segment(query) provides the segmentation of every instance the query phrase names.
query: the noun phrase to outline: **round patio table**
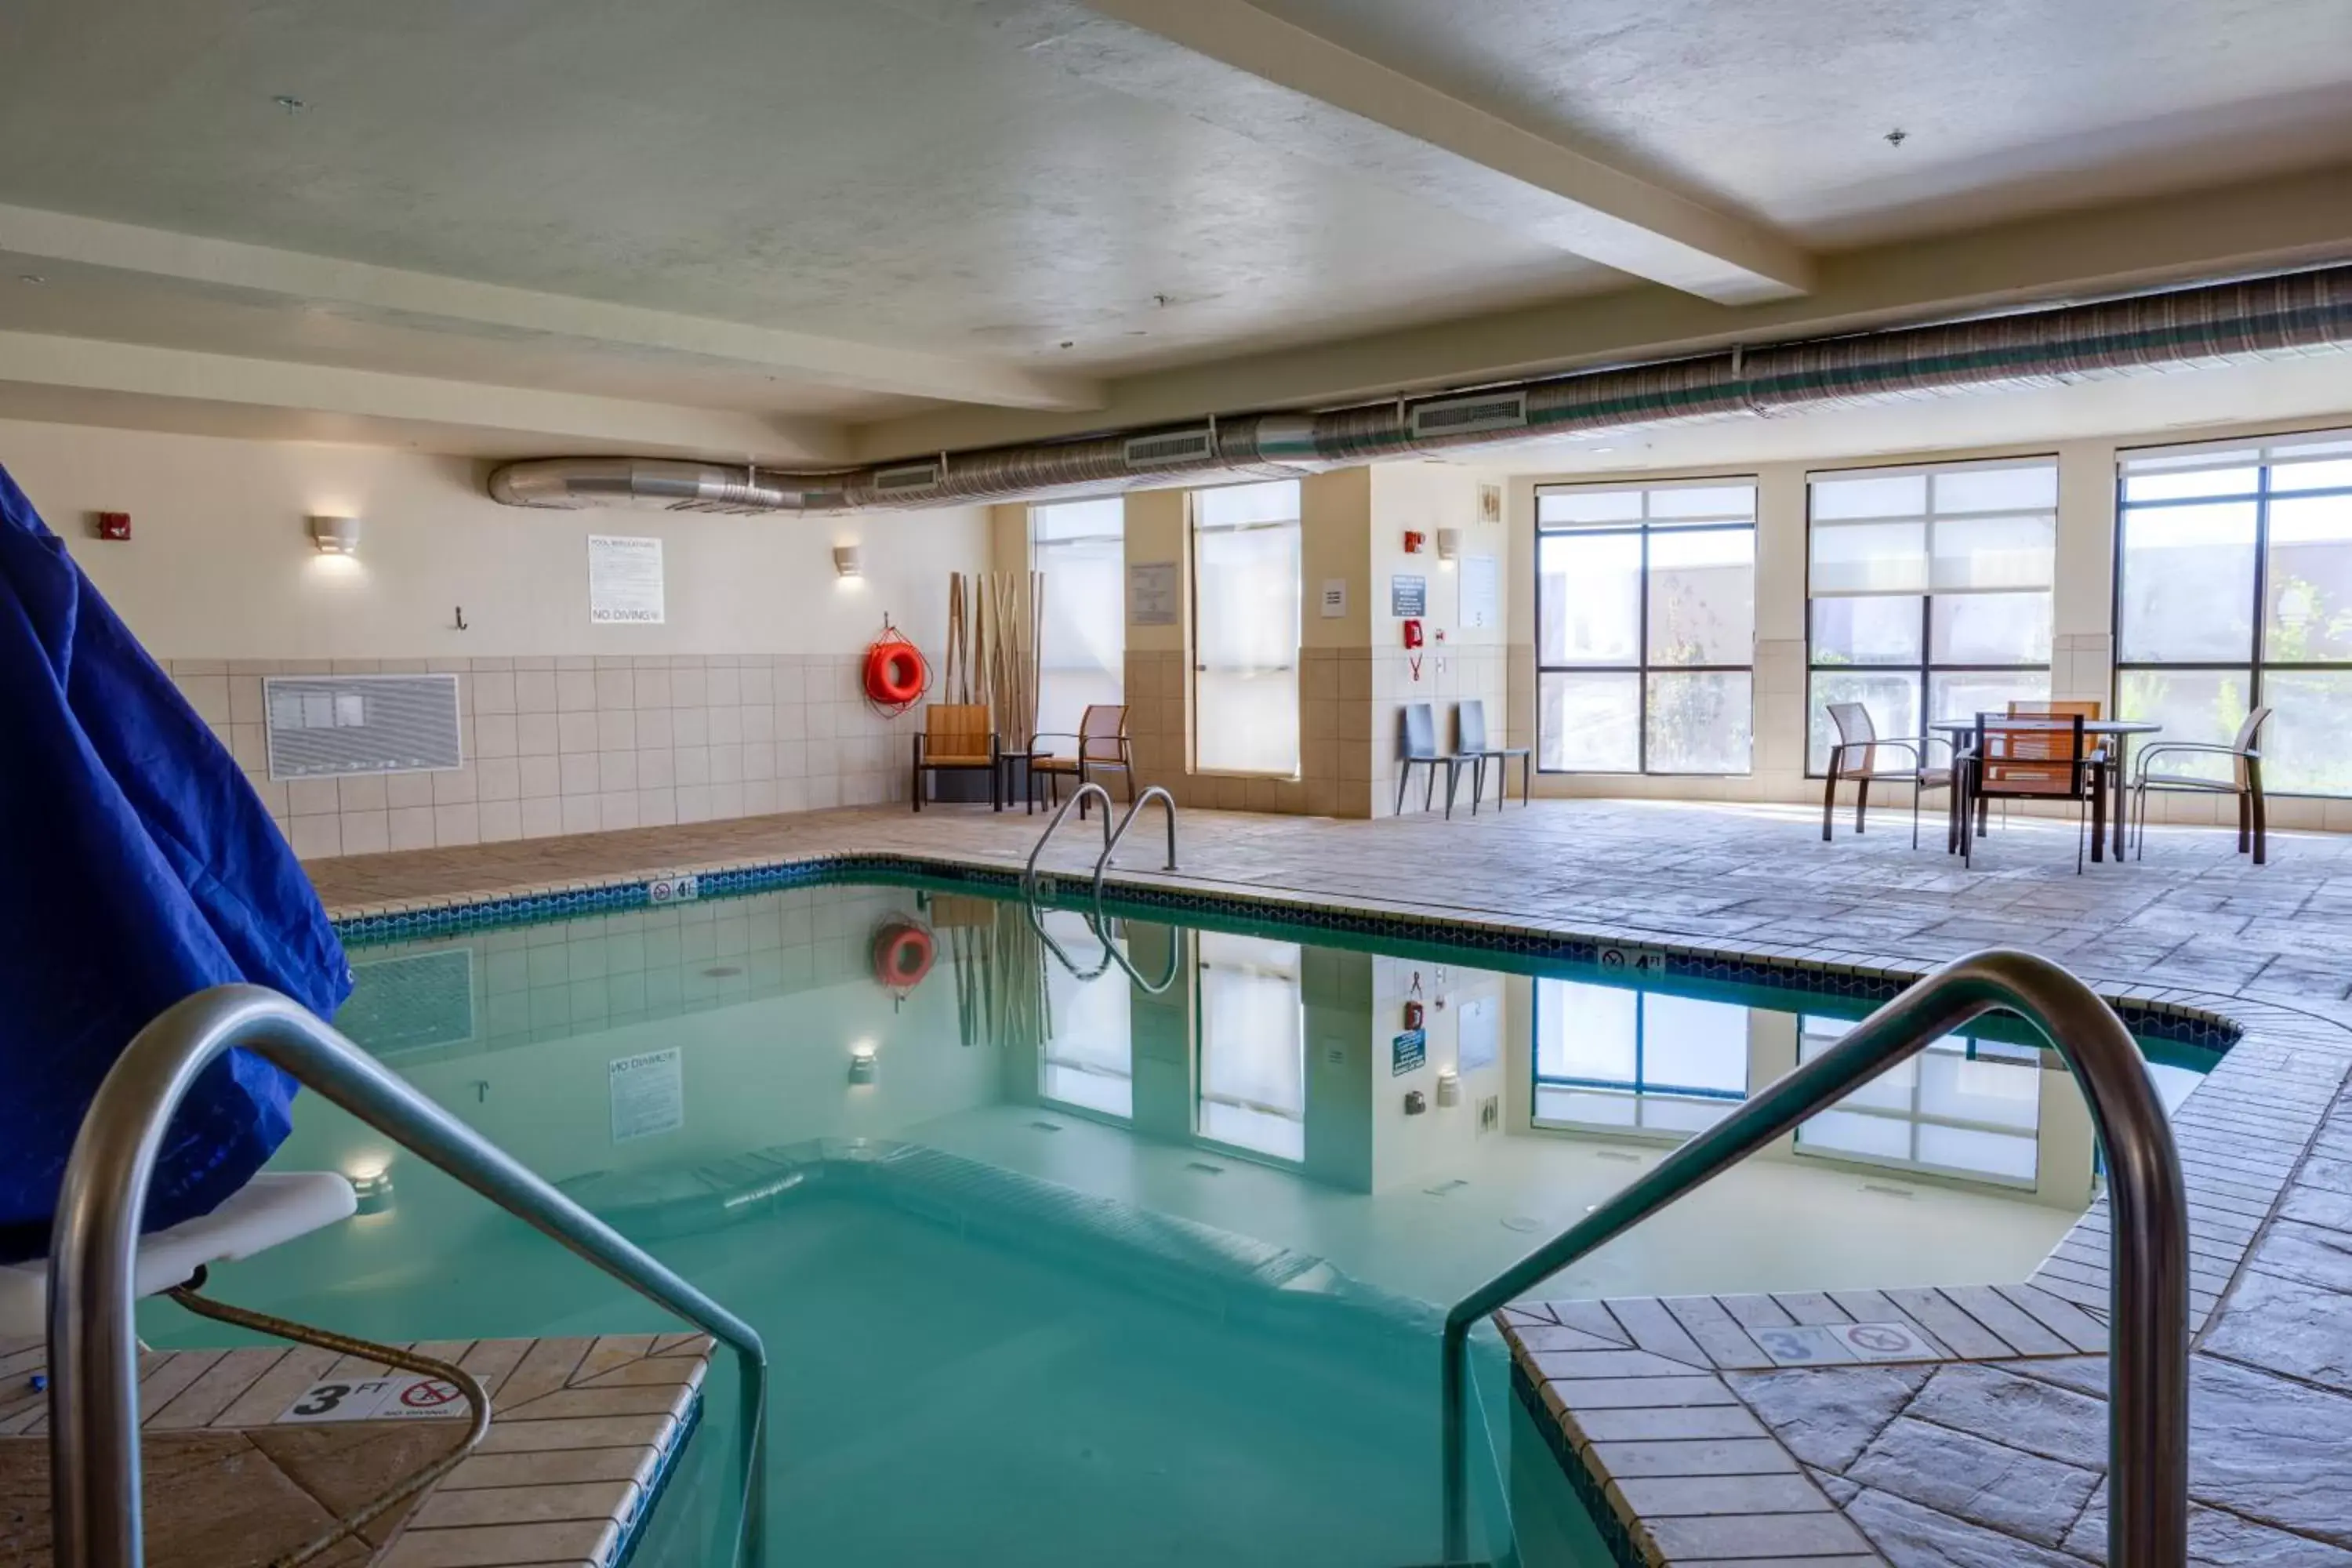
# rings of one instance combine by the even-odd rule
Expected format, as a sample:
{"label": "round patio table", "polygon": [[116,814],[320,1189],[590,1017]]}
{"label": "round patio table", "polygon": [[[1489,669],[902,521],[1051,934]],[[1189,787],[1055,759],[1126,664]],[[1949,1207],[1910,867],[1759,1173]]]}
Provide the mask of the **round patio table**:
{"label": "round patio table", "polygon": [[[2112,833],[2116,859],[2120,862],[2126,857],[2126,815],[2123,808],[2123,791],[2127,776],[2126,753],[2131,737],[2159,733],[2163,725],[2153,721],[2086,720],[2083,723],[2084,733],[2111,739],[2114,743],[2110,763],[2115,780]],[[1960,737],[1974,734],[1976,719],[1931,721],[1927,730],[1946,736],[1951,744],[1956,756],[1960,748]],[[2101,839],[2094,837],[2091,858],[2095,861],[2103,858]],[[1953,791],[1956,810],[1958,790]]]}

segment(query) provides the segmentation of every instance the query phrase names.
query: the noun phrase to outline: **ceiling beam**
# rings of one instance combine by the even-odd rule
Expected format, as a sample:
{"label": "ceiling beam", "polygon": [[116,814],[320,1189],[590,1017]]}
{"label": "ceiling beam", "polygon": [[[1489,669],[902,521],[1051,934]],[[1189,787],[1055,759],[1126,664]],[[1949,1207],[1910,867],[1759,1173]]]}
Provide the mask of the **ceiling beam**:
{"label": "ceiling beam", "polygon": [[697,355],[735,363],[797,382],[994,407],[1079,412],[1102,404],[1101,384],[1085,378],[569,296],[534,291],[18,206],[0,205],[0,250],[30,262],[80,266],[361,310],[584,342],[621,350]]}
{"label": "ceiling beam", "polygon": [[1340,167],[1624,272],[1719,302],[1737,303],[1801,294],[1812,286],[1812,260],[1801,248],[1766,226],[1671,190],[1239,0],[1083,0],[1116,26],[1066,26],[1026,46],[1031,55],[1104,86],[1149,99],[1281,150]]}
{"label": "ceiling beam", "polygon": [[1456,386],[1754,344],[2352,258],[2352,164],[2040,216],[1825,257],[1813,294],[1727,310],[1663,288],[1644,287],[1235,357],[1125,378],[1113,383],[1110,406],[1082,418],[985,410],[944,410],[856,425],[851,431],[861,460],[1187,420],[1248,410],[1336,406]]}
{"label": "ceiling beam", "polygon": [[702,456],[719,455],[779,466],[842,461],[843,432],[827,422],[768,417],[737,412],[226,355],[97,340],[0,331],[0,386],[46,390],[70,405],[75,397],[130,400],[161,408],[205,405],[225,409],[299,411],[394,428],[463,429],[509,436],[514,451],[612,449]]}

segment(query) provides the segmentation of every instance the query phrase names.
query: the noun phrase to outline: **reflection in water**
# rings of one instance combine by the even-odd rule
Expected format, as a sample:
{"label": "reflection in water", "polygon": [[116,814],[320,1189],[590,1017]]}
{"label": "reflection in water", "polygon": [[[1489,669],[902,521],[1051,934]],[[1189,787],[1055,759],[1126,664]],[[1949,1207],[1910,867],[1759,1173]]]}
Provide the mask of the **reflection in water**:
{"label": "reflection in water", "polygon": [[1204,1138],[1279,1160],[1303,1162],[1306,1152],[1305,1026],[1302,985],[1302,947],[1295,942],[1204,931],[1197,938],[1200,1011],[1200,1082],[1198,1131]]}
{"label": "reflection in water", "polygon": [[[2033,1185],[2038,1171],[2044,1053],[2038,1048],[1964,1036],[1948,1036],[1882,1074],[1799,1130],[1798,1151],[1828,1153],[1890,1165]],[[1830,1049],[1849,1031],[1847,1022],[1806,1016],[1801,1024],[1800,1061],[1810,1061]]]}
{"label": "reflection in water", "polygon": [[[1368,1281],[1432,1300],[1448,1299],[1622,1184],[1632,1172],[1841,1037],[1850,1005],[1775,993],[1683,995],[1579,973],[1535,975],[1233,932],[1047,910],[1040,935],[1018,902],[899,887],[829,886],[355,950],[358,986],[340,1022],[424,1089],[551,1179],[649,1192],[724,1187],[734,1161],[797,1141],[864,1139],[917,1144],[1328,1259]],[[1949,1040],[1880,1078],[1562,1285],[1623,1291],[1967,1282],[2029,1269],[2096,1188],[2095,1141],[2069,1075],[1997,1029]],[[299,1121],[285,1168],[349,1168],[386,1152],[313,1106]],[[615,1112],[612,1063],[676,1052],[678,1069],[657,1119]],[[411,1245],[438,1200],[404,1172],[399,1231]],[[2186,1091],[2193,1068],[2151,1068],[2168,1101]],[[935,962],[912,974],[910,931],[929,939]]]}
{"label": "reflection in water", "polygon": [[[1125,1121],[1134,1115],[1133,1038],[1130,1007],[1131,989],[1117,971],[1090,981],[1054,962],[1045,963],[1047,1011],[1037,1090],[1044,1100]],[[1103,956],[1096,931],[1086,915],[1076,911],[1047,911],[1041,917],[1048,932],[1084,972],[1102,967],[1097,961]]]}
{"label": "reflection in water", "polygon": [[1536,1074],[1535,1120],[1540,1124],[1629,1127],[1679,1132],[1703,1131],[1747,1097],[1749,1086],[1748,1007],[1721,1003],[1546,978],[1535,986]]}

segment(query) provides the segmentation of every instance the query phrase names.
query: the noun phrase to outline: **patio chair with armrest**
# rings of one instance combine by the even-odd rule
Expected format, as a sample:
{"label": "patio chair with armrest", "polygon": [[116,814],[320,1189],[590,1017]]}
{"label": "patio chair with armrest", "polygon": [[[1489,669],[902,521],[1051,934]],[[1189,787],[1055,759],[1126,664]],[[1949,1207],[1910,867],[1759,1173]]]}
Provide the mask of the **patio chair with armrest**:
{"label": "patio chair with armrest", "polygon": [[1517,759],[1521,768],[1523,809],[1528,804],[1531,794],[1531,748],[1525,746],[1496,745],[1489,742],[1482,700],[1465,700],[1455,704],[1455,754],[1474,761],[1472,812],[1475,816],[1483,790],[1484,769],[1488,759],[1496,763],[1498,776],[1498,808],[1507,802],[1508,768],[1511,760]]}
{"label": "patio chair with armrest", "polygon": [[2064,715],[2013,716],[1979,713],[1969,746],[1955,760],[1959,795],[1955,815],[1964,863],[1972,861],[1972,846],[1986,803],[1991,799],[2073,800],[2078,803],[2077,871],[2081,875],[2084,862],[2084,827],[2103,831],[2107,752],[2090,744],[2084,731],[2085,716],[2078,712]]}
{"label": "patio chair with armrest", "polygon": [[[2138,858],[2144,859],[2148,794],[2153,793],[2233,794],[2238,806],[2239,853],[2251,852],[2254,865],[2266,864],[2266,807],[2263,792],[2257,742],[2273,710],[2265,706],[2252,709],[2231,742],[2161,742],[2141,748],[2131,788],[2137,819]],[[2227,778],[2220,779],[2183,773],[2158,771],[2149,765],[2156,758],[2168,753],[2178,754],[2172,767],[2196,756],[2230,758]]]}
{"label": "patio chair with armrest", "polygon": [[[1826,704],[1837,738],[1831,750],[1824,795],[1822,840],[1831,840],[1837,787],[1842,781],[1856,783],[1854,831],[1864,832],[1868,789],[1873,783],[1909,784],[1913,790],[1913,848],[1917,847],[1920,798],[1925,790],[1953,787],[1952,769],[1927,766],[1928,748],[1936,743],[1951,744],[1940,737],[1878,738],[1866,706],[1856,701]],[[1951,847],[1952,832],[1948,831],[1948,848]]]}
{"label": "patio chair with armrest", "polygon": [[990,776],[990,797],[992,809],[1002,810],[999,738],[992,727],[986,704],[930,704],[925,709],[924,730],[913,737],[912,806],[917,813],[922,811],[927,774],[949,772],[985,771]]}
{"label": "patio chair with armrest", "polygon": [[[1032,742],[1067,739],[1074,742],[1074,756],[1033,748],[1028,764],[1033,775],[1047,780],[1053,804],[1058,806],[1060,780],[1069,777],[1081,786],[1096,773],[1115,771],[1124,774],[1128,799],[1131,805],[1136,794],[1131,746],[1127,731],[1128,708],[1121,704],[1089,704],[1085,708],[1077,732],[1039,732]],[[1088,802],[1081,798],[1078,806],[1083,818],[1088,811]]]}

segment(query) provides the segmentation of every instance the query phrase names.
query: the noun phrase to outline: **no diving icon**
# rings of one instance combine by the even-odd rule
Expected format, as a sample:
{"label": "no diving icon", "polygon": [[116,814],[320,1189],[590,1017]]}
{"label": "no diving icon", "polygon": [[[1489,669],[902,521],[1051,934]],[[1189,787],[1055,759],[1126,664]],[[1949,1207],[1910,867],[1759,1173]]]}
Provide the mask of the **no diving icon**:
{"label": "no diving icon", "polygon": [[438,1379],[427,1379],[411,1384],[402,1391],[398,1397],[398,1404],[405,1409],[420,1412],[431,1411],[461,1398],[461,1391],[452,1384]]}

